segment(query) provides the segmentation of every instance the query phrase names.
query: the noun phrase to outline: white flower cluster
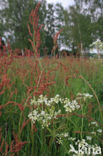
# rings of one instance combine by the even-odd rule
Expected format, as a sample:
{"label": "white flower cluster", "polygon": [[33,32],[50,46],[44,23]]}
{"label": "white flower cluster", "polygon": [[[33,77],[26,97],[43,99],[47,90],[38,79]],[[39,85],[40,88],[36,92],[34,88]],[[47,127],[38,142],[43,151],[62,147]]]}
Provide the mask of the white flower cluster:
{"label": "white flower cluster", "polygon": [[65,133],[57,134],[56,136],[58,137],[56,139],[58,140],[56,141],[58,144],[62,144],[63,140],[64,139],[69,137],[67,136],[69,136],[67,132]]}
{"label": "white flower cluster", "polygon": [[89,46],[94,47],[95,47],[99,49],[103,50],[103,42],[100,41],[102,40],[98,39]]}
{"label": "white flower cluster", "polygon": [[69,100],[67,103],[65,103],[64,107],[66,112],[73,112],[75,110],[80,108],[80,104],[79,106],[76,100],[74,100],[70,102]]}
{"label": "white flower cluster", "polygon": [[91,95],[88,93],[78,93],[77,96],[76,100],[77,99],[78,100],[83,99],[85,102],[86,99],[90,99],[94,96],[92,95]]}
{"label": "white flower cluster", "polygon": [[38,99],[36,101],[36,99],[35,95],[31,101],[31,105],[34,105],[38,107],[39,106],[42,104],[45,104],[47,106],[51,106],[51,105],[56,103],[57,104],[60,102],[62,102],[62,98],[61,100],[60,95],[57,94],[54,98],[50,98],[50,101],[47,97],[47,96],[40,95]]}
{"label": "white flower cluster", "polygon": [[88,125],[93,125],[97,127],[98,127],[98,123],[94,121],[92,122]]}
{"label": "white flower cluster", "polygon": [[28,115],[29,119],[31,119],[32,123],[35,123],[37,120],[42,126],[42,128],[47,127],[50,125],[52,119],[56,119],[56,117],[59,113],[60,115],[61,110],[60,110],[57,112],[52,109],[51,108],[51,112],[50,109],[47,113],[45,109],[45,111],[42,110],[40,113],[38,109],[37,109],[33,111]]}
{"label": "white flower cluster", "polygon": [[[58,115],[62,114],[62,110],[64,109],[66,114],[68,112],[70,113],[80,108],[80,105],[76,102],[78,101],[74,100],[71,101],[67,98],[61,98],[60,95],[57,95],[53,98],[48,99],[46,96],[40,95],[38,99],[36,100],[35,96],[31,101],[31,105],[35,106],[36,109],[34,110],[28,115],[29,119],[31,119],[32,123],[35,123],[37,120],[40,124],[41,122],[42,127],[45,128],[43,127],[47,127],[49,126],[51,121],[55,119],[55,120],[57,119],[57,115]],[[59,105],[61,102],[62,106],[60,108]]]}
{"label": "white flower cluster", "polygon": [[93,131],[90,133],[93,135],[99,135],[97,134],[101,135],[102,134],[102,130],[98,123],[95,121],[92,122],[91,121],[89,125],[91,129],[92,127]]}

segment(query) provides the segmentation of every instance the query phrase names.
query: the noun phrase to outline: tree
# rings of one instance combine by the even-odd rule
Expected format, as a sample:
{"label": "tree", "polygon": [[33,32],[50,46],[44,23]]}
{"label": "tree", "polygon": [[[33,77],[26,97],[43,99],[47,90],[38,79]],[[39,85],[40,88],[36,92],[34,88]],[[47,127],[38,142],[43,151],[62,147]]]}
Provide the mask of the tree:
{"label": "tree", "polygon": [[[94,41],[99,38],[99,39],[103,40],[103,25],[102,27],[103,21],[103,0],[79,0],[80,1],[81,1],[82,6],[81,4],[80,10],[82,10],[82,13],[85,15],[89,15],[89,16],[91,19],[92,35],[93,41]],[[79,4],[78,0],[76,0],[75,0],[75,4],[76,2],[79,6],[80,2]],[[85,9],[86,8],[88,9]]]}
{"label": "tree", "polygon": [[[5,6],[7,7],[3,7],[2,12],[1,10],[1,15],[0,19],[3,20],[4,20],[3,25],[4,27],[5,25],[5,30],[3,31],[4,33],[7,32],[6,35],[8,32],[8,37],[13,48],[18,48],[22,49],[26,48],[31,49],[31,45],[29,41],[28,40],[30,36],[29,35],[27,26],[29,22],[29,16],[31,12],[32,9],[35,9],[35,7],[38,2],[37,0],[36,1],[32,0],[7,0],[7,1],[5,0]],[[47,53],[50,54],[53,46],[53,36],[55,32],[55,24],[54,7],[52,4],[48,4],[48,7],[45,0],[43,0],[39,9],[39,25],[43,24],[43,28],[40,31],[41,40],[40,51],[41,55],[43,55],[43,52],[45,48],[47,49]],[[47,28],[45,31],[45,27]]]}
{"label": "tree", "polygon": [[[5,31],[9,33],[9,39],[11,39],[12,47],[14,48],[18,48],[23,49],[24,47],[26,48],[30,48],[31,46],[28,40],[29,36],[28,30],[27,26],[29,18],[29,15],[32,9],[35,9],[35,7],[37,3],[37,1],[31,0],[7,0],[6,5],[6,7],[2,9],[2,19],[4,19]],[[45,15],[45,3],[42,3],[42,5],[39,14],[40,14],[40,18],[39,22],[42,23],[44,21]]]}
{"label": "tree", "polygon": [[46,31],[48,31],[49,35],[52,36],[55,34],[55,9],[53,4],[48,4],[47,7],[46,16],[45,21]]}
{"label": "tree", "polygon": [[[94,23],[92,23],[91,16],[89,14],[85,14],[82,8],[82,11],[81,8],[82,4],[80,0],[78,0],[75,5],[68,8],[68,10],[62,9],[63,19],[62,23],[63,29],[62,37],[62,43],[64,42],[66,46],[68,46],[72,52],[76,53],[77,52],[81,52],[86,49],[90,47],[89,46],[93,41],[93,37],[94,31],[96,28],[94,27]],[[61,16],[61,11],[59,13]]]}
{"label": "tree", "polygon": [[41,39],[43,39],[42,42],[41,48],[42,46],[41,54],[44,55],[51,55],[51,53],[53,46],[53,37],[48,33],[49,32],[44,30],[43,33],[45,34],[41,34],[45,36],[42,37],[41,35]]}
{"label": "tree", "polygon": [[46,15],[44,23],[44,28],[42,33],[41,34],[42,44],[43,42],[42,47],[44,48],[42,48],[45,52],[46,53],[49,55],[51,55],[51,52],[54,45],[53,42],[53,37],[56,32],[56,28],[57,28],[55,21],[56,23],[56,17],[55,8],[53,4],[48,4],[46,10]]}
{"label": "tree", "polygon": [[59,38],[58,39],[58,44],[60,49],[61,45],[65,44],[65,40],[66,42],[65,37],[66,37],[65,32],[64,25],[66,28],[66,23],[64,22],[69,20],[65,20],[65,17],[67,18],[69,17],[65,16],[65,14],[65,10],[61,4],[57,3],[55,7],[55,12],[56,16],[55,20],[56,30],[57,32],[62,29],[63,30],[60,34]]}

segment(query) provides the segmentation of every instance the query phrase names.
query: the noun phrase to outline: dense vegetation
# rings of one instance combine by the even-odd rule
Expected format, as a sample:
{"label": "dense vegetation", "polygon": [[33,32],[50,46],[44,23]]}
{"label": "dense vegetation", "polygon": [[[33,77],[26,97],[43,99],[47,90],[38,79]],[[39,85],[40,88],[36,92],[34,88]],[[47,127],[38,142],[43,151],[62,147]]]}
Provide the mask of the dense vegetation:
{"label": "dense vegetation", "polygon": [[[100,1],[96,0],[74,0],[74,5],[67,8],[63,8],[61,4],[56,4],[55,6],[52,4],[47,4],[45,0],[43,0],[42,3],[41,7],[39,11],[39,24],[43,24],[43,26],[40,32],[41,33],[41,37],[42,43],[40,49],[41,47],[41,52],[43,55],[43,50],[46,48],[49,55],[53,46],[53,36],[57,31],[61,29],[63,30],[58,40],[59,47],[61,47],[61,44],[68,46],[73,53],[78,53],[83,50],[87,52],[90,45],[93,41],[94,41],[99,38],[102,42],[103,40],[103,1],[101,0]],[[8,34],[10,42],[13,48],[25,49],[26,48],[30,49],[31,48],[30,44],[28,40],[29,36],[27,28],[27,26],[29,19],[29,15],[32,9],[34,9],[38,1],[36,0],[4,0],[1,4],[2,6],[0,12],[0,34],[5,37],[5,34]]]}
{"label": "dense vegetation", "polygon": [[[102,129],[103,131],[103,95],[102,83],[103,75],[103,63],[97,60],[78,59],[70,57],[59,59],[51,59],[45,58],[36,60],[30,57],[21,57],[15,58],[15,56],[5,56],[0,58],[0,139],[0,149],[1,155],[9,156],[13,155],[24,156],[45,155],[49,156],[50,155],[59,156],[72,155],[72,151],[70,154],[69,152],[71,148],[70,144],[72,144],[77,151],[77,149],[79,143],[78,140],[87,142],[90,146],[94,146],[95,150],[97,146],[103,147]],[[32,118],[32,116],[32,110],[34,114]],[[42,95],[45,97],[38,97]],[[34,102],[38,100],[40,102]],[[75,145],[76,141],[78,144]],[[45,104],[46,100],[48,102]],[[70,102],[70,106],[68,105]],[[31,119],[33,122],[32,124]]]}
{"label": "dense vegetation", "polygon": [[[0,155],[5,156],[62,156],[102,155],[103,143],[103,81],[103,63],[102,59],[91,59],[69,56],[65,56],[60,58],[56,57],[56,51],[58,47],[57,40],[60,34],[65,40],[65,35],[63,36],[66,25],[55,34],[52,32],[42,32],[43,24],[40,20],[39,13],[42,13],[42,8],[46,2],[42,3],[44,4],[38,3],[32,11],[30,11],[30,15],[25,12],[24,16],[28,15],[27,29],[23,22],[20,27],[26,28],[27,38],[25,33],[20,28],[20,35],[16,30],[17,24],[11,23],[16,21],[14,17],[21,17],[13,12],[12,20],[8,21],[9,26],[5,24],[5,32],[7,27],[10,29],[14,30],[11,42],[4,46],[0,44],[1,47],[0,52]],[[7,18],[7,16],[12,10],[15,11],[15,3],[19,4],[21,1],[16,1],[8,0],[10,7],[3,10],[3,17]],[[46,50],[41,48],[48,44],[52,43],[45,41],[46,36],[48,41],[50,36],[53,45],[49,45],[51,57],[50,59],[47,55],[44,57],[40,57],[41,52],[44,54]],[[70,39],[72,45],[77,46],[80,42],[79,38],[72,34],[75,31],[71,31],[71,35],[75,40]],[[23,9],[29,5],[33,6],[32,0],[28,1],[22,1],[22,5]],[[24,48],[25,56],[19,56],[18,54],[22,48]],[[77,8],[71,7],[72,11],[78,8],[80,9],[80,1],[76,1]],[[27,41],[23,43],[22,37],[23,33]],[[67,24],[68,28],[70,27],[74,29],[74,25],[71,26]],[[69,13],[64,9],[65,14]],[[20,13],[17,9],[16,13]],[[82,11],[80,16],[82,18]],[[4,14],[8,11],[7,15]],[[48,6],[51,8],[52,5]],[[87,45],[89,45],[89,40]]]}

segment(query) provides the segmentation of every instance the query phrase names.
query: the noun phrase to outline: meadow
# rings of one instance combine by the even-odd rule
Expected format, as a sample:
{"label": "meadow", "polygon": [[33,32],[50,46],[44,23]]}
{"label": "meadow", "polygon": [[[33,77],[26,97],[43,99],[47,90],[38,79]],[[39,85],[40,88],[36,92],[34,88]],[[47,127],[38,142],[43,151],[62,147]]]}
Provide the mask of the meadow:
{"label": "meadow", "polygon": [[[35,61],[35,59],[31,57],[17,57],[10,55],[12,56],[4,56],[0,58],[0,151],[1,155],[8,156],[8,155],[12,156],[15,155],[19,156],[23,155],[24,156],[47,155],[61,156],[68,155],[72,156],[73,154],[78,155],[74,152],[70,152],[73,146],[76,151],[78,147],[77,145],[81,142],[87,143],[89,147],[90,145],[98,149],[100,147],[102,150],[103,142],[102,130],[103,128],[103,113],[102,109],[103,101],[102,103],[103,93],[102,89],[103,71],[103,65],[102,61],[94,59],[92,60],[80,58],[68,57],[59,59],[53,58],[52,59],[46,58],[40,59],[40,58]],[[92,154],[93,154],[93,150],[91,150]]]}
{"label": "meadow", "polygon": [[[7,47],[8,53],[7,55],[4,48],[2,51],[5,55],[0,55],[0,155],[3,156],[75,156],[102,155],[103,139],[103,70],[103,60],[99,59],[80,58],[72,57],[74,56],[68,57],[56,58],[55,55],[51,58],[45,57],[41,58],[39,53],[40,41],[40,30],[42,26],[38,27],[38,22],[39,18],[37,13],[40,5],[38,4],[35,10],[31,12],[30,19],[34,31],[32,34],[28,24],[29,35],[34,38],[29,40],[31,43],[33,50],[33,56],[29,55],[31,51],[26,49],[25,53],[28,55],[24,56],[19,56],[16,54],[17,50],[13,51],[10,46]],[[52,52],[54,54],[57,47],[57,38],[61,31],[61,29],[54,37],[54,46]]]}

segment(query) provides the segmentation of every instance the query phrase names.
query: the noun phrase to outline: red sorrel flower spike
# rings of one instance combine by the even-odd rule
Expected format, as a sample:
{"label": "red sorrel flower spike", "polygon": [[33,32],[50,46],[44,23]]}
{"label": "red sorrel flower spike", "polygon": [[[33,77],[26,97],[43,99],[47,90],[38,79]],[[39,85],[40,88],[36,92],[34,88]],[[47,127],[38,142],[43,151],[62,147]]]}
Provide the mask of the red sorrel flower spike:
{"label": "red sorrel flower spike", "polygon": [[20,133],[21,133],[24,128],[30,121],[29,119],[25,121],[24,121],[21,128]]}
{"label": "red sorrel flower spike", "polygon": [[57,41],[58,37],[63,30],[62,29],[56,33],[53,38],[54,45],[51,53],[53,54],[53,52],[54,54],[58,46]]}
{"label": "red sorrel flower spike", "polygon": [[23,141],[25,142],[20,142],[16,143],[15,147],[14,145],[14,150],[12,150],[16,153],[19,152],[24,145],[28,143],[27,141]]}
{"label": "red sorrel flower spike", "polygon": [[40,25],[39,27],[39,18],[38,13],[40,6],[41,3],[39,2],[36,7],[35,10],[32,10],[29,17],[29,21],[33,29],[33,32],[31,32],[31,29],[29,24],[28,23],[28,28],[29,34],[32,38],[33,39],[28,39],[32,46],[33,50],[35,54],[35,57],[39,57],[40,55],[40,51],[39,50],[41,42],[40,37],[40,31],[43,26],[44,25]]}
{"label": "red sorrel flower spike", "polygon": [[32,38],[32,36],[31,30],[29,24],[27,26],[28,28],[29,34]]}

